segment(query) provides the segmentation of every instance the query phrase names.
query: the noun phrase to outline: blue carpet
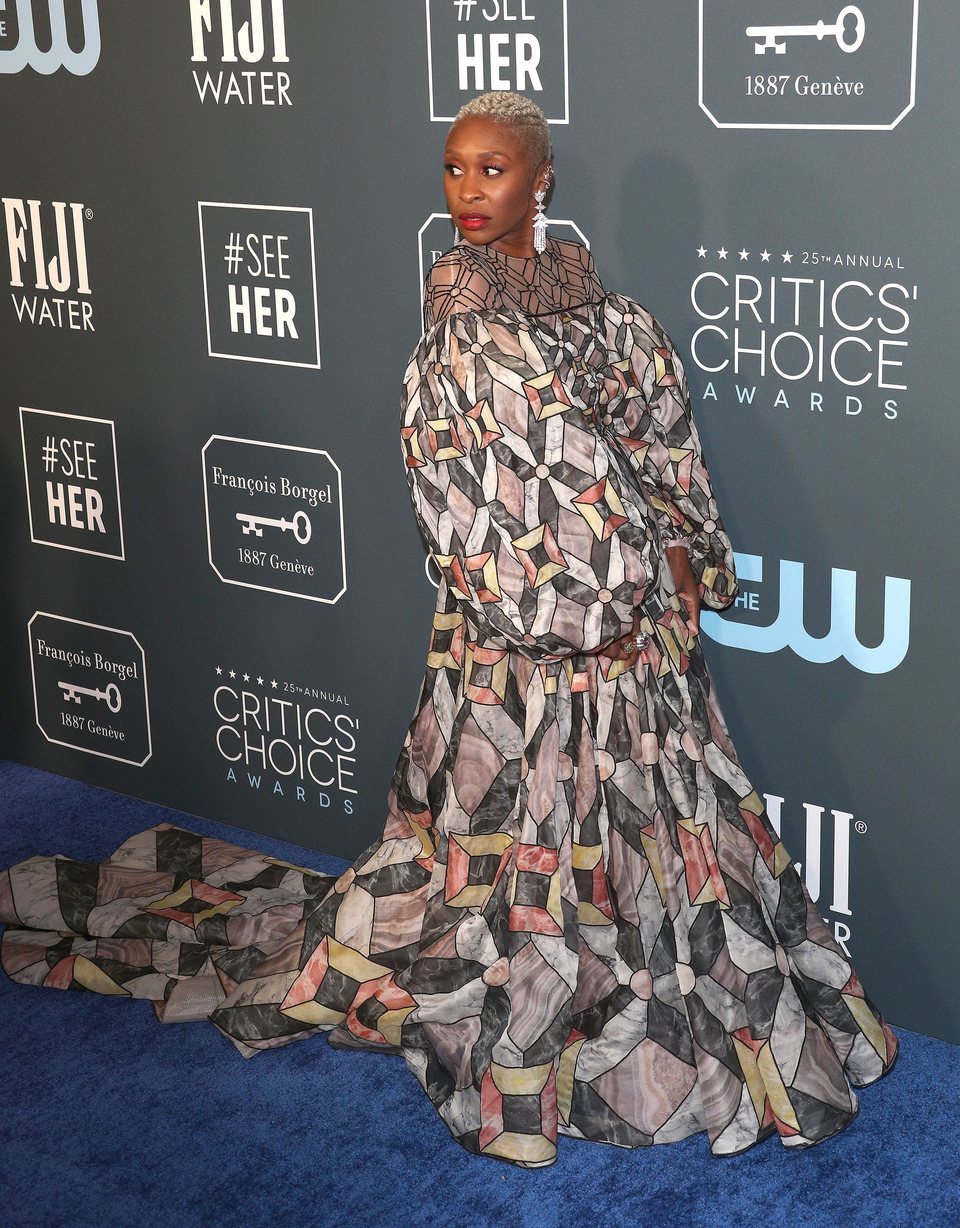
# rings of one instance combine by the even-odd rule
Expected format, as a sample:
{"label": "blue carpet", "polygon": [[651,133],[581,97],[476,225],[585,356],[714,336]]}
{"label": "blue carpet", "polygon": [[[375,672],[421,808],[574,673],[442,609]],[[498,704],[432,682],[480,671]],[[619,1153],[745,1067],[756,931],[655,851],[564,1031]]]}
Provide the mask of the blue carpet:
{"label": "blue carpet", "polygon": [[[0,1222],[7,1228],[134,1228],[257,1228],[268,1225],[482,1228],[568,1228],[572,1225],[648,1228],[771,1224],[791,1228],[953,1228],[960,1223],[960,1152],[954,1132],[960,1112],[960,1048],[896,1027],[902,1050],[892,1073],[860,1094],[861,1112],[843,1133],[805,1151],[790,1153],[772,1137],[740,1157],[711,1157],[704,1133],[679,1143],[633,1151],[561,1138],[557,1164],[529,1171],[462,1152],[399,1057],[331,1049],[320,1036],[245,1061],[209,1023],[160,1026],[149,1003],[18,986],[0,974],[0,1147]],[[0,760],[0,866],[45,853],[101,861],[129,834],[165,820],[328,872],[339,872],[345,861]]]}

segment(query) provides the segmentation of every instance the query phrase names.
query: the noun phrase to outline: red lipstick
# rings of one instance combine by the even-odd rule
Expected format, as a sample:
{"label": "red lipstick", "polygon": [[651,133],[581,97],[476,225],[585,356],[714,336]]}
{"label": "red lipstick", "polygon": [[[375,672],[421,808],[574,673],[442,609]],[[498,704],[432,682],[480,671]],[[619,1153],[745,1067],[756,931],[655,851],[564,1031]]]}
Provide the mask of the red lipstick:
{"label": "red lipstick", "polygon": [[459,216],[459,222],[464,229],[473,230],[478,230],[483,228],[488,224],[490,220],[489,216],[476,213],[464,213]]}

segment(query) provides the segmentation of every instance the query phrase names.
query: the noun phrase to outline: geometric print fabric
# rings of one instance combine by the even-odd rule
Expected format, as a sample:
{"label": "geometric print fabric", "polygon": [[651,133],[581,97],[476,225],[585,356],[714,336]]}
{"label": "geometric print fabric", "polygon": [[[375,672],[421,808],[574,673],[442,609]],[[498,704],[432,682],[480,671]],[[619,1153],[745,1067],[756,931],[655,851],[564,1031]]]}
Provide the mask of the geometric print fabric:
{"label": "geometric print fabric", "polygon": [[[208,1018],[246,1056],[322,1032],[336,1045],[401,1054],[457,1141],[472,1153],[531,1167],[553,1163],[559,1134],[635,1148],[705,1133],[713,1155],[733,1155],[775,1133],[786,1147],[808,1147],[844,1129],[859,1111],[856,1091],[891,1070],[898,1043],[816,908],[735,754],[698,637],[689,635],[663,545],[684,539],[705,606],[723,610],[737,595],[733,559],[691,413],[682,363],[660,325],[634,300],[615,294],[563,301],[564,289],[592,284],[596,274],[584,249],[552,239],[541,263],[562,304],[541,314],[515,304],[499,271],[509,259],[462,245],[438,264],[448,310],[454,285],[470,285],[468,310],[438,312],[407,367],[400,440],[417,520],[442,573],[423,684],[393,777],[383,832],[336,881],[164,825],[133,837],[102,865],[37,857],[0,875],[3,968],[17,981],[154,998],[161,1018]],[[630,629],[635,607],[648,642],[629,669],[603,648]]]}

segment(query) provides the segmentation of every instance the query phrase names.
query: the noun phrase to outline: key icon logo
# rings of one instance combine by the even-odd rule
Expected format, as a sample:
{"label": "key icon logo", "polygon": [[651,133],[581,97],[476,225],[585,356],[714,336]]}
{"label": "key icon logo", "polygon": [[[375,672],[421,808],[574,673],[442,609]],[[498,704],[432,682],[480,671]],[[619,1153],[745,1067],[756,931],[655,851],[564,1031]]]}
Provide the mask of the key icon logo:
{"label": "key icon logo", "polygon": [[835,22],[829,25],[821,19],[814,25],[776,25],[747,27],[746,34],[748,38],[756,39],[755,53],[761,55],[770,50],[783,55],[787,50],[786,38],[816,37],[819,42],[829,35],[834,36],[840,49],[849,54],[856,52],[862,44],[865,36],[865,18],[860,8],[854,5],[848,5],[840,11]]}
{"label": "key icon logo", "polygon": [[28,623],[30,662],[37,727],[49,743],[137,767],[143,766],[152,756],[146,660],[143,647],[132,632],[37,610]]}
{"label": "key icon logo", "polygon": [[298,542],[302,545],[309,543],[312,533],[312,527],[310,519],[305,511],[300,510],[290,519],[280,518],[280,519],[246,513],[236,513],[236,519],[241,522],[243,533],[263,537],[263,527],[279,528],[283,532],[291,532]]}
{"label": "key icon logo", "polygon": [[698,0],[698,105],[707,117],[719,129],[893,131],[915,107],[918,82],[918,29],[920,0],[761,0]]}
{"label": "key icon logo", "polygon": [[343,514],[340,469],[326,451],[314,448],[217,435],[210,437],[203,449],[204,493],[207,521],[208,556],[212,568],[222,582],[332,605],[346,590]]}
{"label": "key icon logo", "polygon": [[78,684],[59,681],[58,685],[64,691],[64,702],[74,702],[81,705],[82,696],[88,696],[97,701],[105,702],[111,712],[118,713],[123,705],[120,691],[116,683],[110,683],[103,689],[88,688]]}

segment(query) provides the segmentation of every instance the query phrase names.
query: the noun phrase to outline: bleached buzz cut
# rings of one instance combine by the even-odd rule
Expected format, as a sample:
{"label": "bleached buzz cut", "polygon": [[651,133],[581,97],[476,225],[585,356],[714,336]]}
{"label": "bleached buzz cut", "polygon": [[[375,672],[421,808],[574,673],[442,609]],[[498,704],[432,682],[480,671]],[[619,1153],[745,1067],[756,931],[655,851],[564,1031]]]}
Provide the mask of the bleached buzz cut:
{"label": "bleached buzz cut", "polygon": [[551,157],[551,139],[549,125],[542,109],[529,97],[510,91],[493,91],[476,96],[463,105],[457,113],[451,128],[455,127],[461,120],[471,117],[483,117],[502,124],[515,132],[528,145],[534,168]]}

